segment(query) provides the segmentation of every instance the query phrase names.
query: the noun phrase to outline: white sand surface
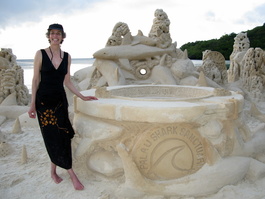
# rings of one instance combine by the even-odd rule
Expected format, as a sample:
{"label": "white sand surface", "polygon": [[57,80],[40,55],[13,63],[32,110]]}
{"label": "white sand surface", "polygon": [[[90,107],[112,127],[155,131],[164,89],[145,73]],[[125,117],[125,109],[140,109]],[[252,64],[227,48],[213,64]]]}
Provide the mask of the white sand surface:
{"label": "white sand surface", "polygon": [[[24,128],[22,133],[16,134],[12,133],[12,128],[16,120],[6,120],[1,126],[1,136],[4,141],[10,145],[11,149],[10,154],[5,157],[0,157],[0,199],[30,199],[35,198],[42,199],[65,198],[63,199],[101,198],[105,198],[105,195],[109,192],[116,189],[116,185],[115,180],[107,181],[103,179],[99,179],[93,175],[87,173],[75,167],[75,159],[73,165],[74,169],[85,187],[84,191],[76,191],[73,187],[67,171],[60,168],[57,169],[58,173],[64,180],[59,184],[55,184],[50,177],[50,163],[39,128]],[[27,163],[23,164],[21,162],[23,144],[26,146],[27,156]]]}
{"label": "white sand surface", "polygon": [[[126,197],[117,196],[117,192],[122,179],[103,178],[78,166],[78,162],[74,159],[73,163],[73,167],[76,173],[85,187],[85,189],[81,191],[76,191],[73,187],[67,171],[60,168],[57,169],[59,174],[64,180],[59,184],[55,184],[50,177],[50,163],[42,138],[40,131],[38,127],[25,127],[21,128],[21,132],[16,134],[12,133],[13,127],[15,123],[15,119],[7,119],[0,125],[0,136],[1,142],[5,142],[9,144],[11,148],[10,154],[4,157],[0,157],[0,199],[30,199],[34,198],[41,199],[56,199],[54,198],[69,199],[120,199]],[[265,178],[261,178],[260,180],[253,182],[246,180],[234,185],[228,185],[222,188],[219,192],[209,196],[195,198],[198,199],[261,199],[265,198]],[[143,199],[194,199],[194,197],[176,197],[150,196]],[[21,162],[23,145],[26,145],[27,157],[27,163],[22,164]]]}

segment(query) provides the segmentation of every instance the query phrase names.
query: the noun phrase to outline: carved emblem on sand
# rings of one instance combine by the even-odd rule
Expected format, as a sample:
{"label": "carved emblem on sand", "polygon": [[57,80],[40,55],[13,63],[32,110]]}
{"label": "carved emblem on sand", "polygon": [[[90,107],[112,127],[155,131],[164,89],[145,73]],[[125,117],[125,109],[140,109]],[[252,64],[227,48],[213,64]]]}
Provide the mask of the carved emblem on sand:
{"label": "carved emblem on sand", "polygon": [[132,154],[133,158],[141,173],[146,177],[153,180],[167,180],[179,178],[194,173],[200,169],[205,163],[205,152],[201,137],[199,133],[188,125],[182,124],[177,124],[173,125],[165,125],[153,128],[144,132],[142,136],[140,136],[133,149]]}

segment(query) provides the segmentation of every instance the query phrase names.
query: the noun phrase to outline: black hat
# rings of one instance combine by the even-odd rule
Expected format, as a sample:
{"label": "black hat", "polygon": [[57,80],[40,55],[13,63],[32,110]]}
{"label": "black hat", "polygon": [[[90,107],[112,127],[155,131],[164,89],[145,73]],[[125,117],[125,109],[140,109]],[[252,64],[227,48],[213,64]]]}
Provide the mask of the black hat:
{"label": "black hat", "polygon": [[58,24],[51,24],[48,29],[49,30],[55,29],[58,30],[62,30],[60,31],[64,32],[63,27],[62,25]]}

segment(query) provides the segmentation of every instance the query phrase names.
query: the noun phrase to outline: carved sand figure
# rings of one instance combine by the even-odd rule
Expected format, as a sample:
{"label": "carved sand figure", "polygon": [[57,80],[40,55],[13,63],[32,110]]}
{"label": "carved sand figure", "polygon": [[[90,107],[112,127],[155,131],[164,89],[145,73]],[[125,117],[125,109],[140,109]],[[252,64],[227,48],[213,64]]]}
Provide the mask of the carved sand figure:
{"label": "carved sand figure", "polygon": [[109,37],[108,42],[107,40],[106,46],[114,46],[121,45],[123,41],[123,37],[127,34],[130,34],[130,30],[127,24],[125,23],[120,22],[116,24],[113,29],[111,37]]}
{"label": "carved sand figure", "polygon": [[146,36],[139,30],[137,36],[132,36],[128,25],[122,22],[118,22],[114,27],[111,36],[109,37],[105,48],[99,50],[92,55],[96,58],[94,64],[95,70],[90,80],[89,88],[101,86],[109,86],[133,84],[181,84],[181,79],[186,78],[193,77],[194,81],[193,86],[198,81],[199,73],[195,72],[193,63],[188,59],[187,51],[183,52],[180,49],[176,48],[176,43],[172,43],[172,41],[169,30],[170,22],[166,13],[161,9],[157,9],[155,12],[155,17],[150,31],[148,37]]}
{"label": "carved sand figure", "polygon": [[243,66],[241,72],[240,80],[242,81],[243,88],[247,90],[250,94],[250,96],[254,99],[258,101],[262,100],[263,97],[262,94],[264,91],[264,80],[265,76],[264,69],[265,61],[264,56],[264,52],[262,49],[258,48],[250,48],[246,53],[243,59]]}
{"label": "carved sand figure", "polygon": [[[155,12],[155,18],[148,37],[143,35],[142,31],[139,30],[137,36],[132,36],[128,25],[122,22],[118,22],[114,27],[111,36],[109,37],[105,48],[99,50],[93,54],[94,58],[96,59],[93,65],[95,69],[92,76],[89,80],[90,84],[86,89],[103,86],[112,86],[136,84],[150,84],[193,85],[193,86],[197,84],[199,76],[199,72],[197,72],[192,61],[188,57],[188,52],[177,48],[176,43],[172,43],[172,41],[169,30],[170,22],[166,13],[161,9],[157,9]],[[218,71],[214,72],[215,80],[206,76],[207,81],[209,85],[217,88],[220,86],[214,81],[221,81],[224,83],[227,82],[227,76],[223,64],[218,56],[213,59],[221,72],[220,76],[221,80],[217,80],[218,76]]]}
{"label": "carved sand figure", "polygon": [[[177,83],[176,79],[174,77],[171,72],[170,68],[172,65],[172,57],[166,54],[161,58],[160,63],[161,64],[154,66],[154,67],[152,71],[151,77],[150,77],[152,81],[156,84],[161,84],[176,85]],[[141,74],[141,76],[143,76],[140,72],[137,74]]]}
{"label": "carved sand figure", "polygon": [[[137,44],[132,44],[107,47],[96,52],[92,55],[97,59],[94,63],[95,68],[101,73],[106,80],[112,79],[117,82],[116,85],[123,85],[118,83],[120,78],[125,79],[125,81],[142,83],[145,82],[150,83],[153,81],[149,78],[152,72],[154,66],[158,65],[164,54],[173,57],[175,56],[175,44],[171,44],[171,46],[167,48],[163,49],[147,45],[142,44],[149,40],[141,40],[140,42],[138,38]],[[110,70],[103,66],[107,59],[108,60],[112,61],[112,67],[113,65],[112,73],[108,73],[102,74],[104,70]],[[112,83],[107,81],[107,85],[113,85]],[[123,84],[127,84],[127,83],[123,81]],[[96,71],[94,74],[97,75]]]}
{"label": "carved sand figure", "polygon": [[[10,67],[14,66],[15,64],[16,66],[16,56],[12,53],[12,49],[8,48],[1,48],[0,55],[0,57],[6,59],[9,63]],[[6,67],[8,66],[4,66],[2,67]]]}
{"label": "carved sand figure", "polygon": [[[0,84],[0,104],[9,96],[13,97],[12,96],[11,94],[15,94],[15,100],[17,105],[27,105],[29,101],[29,93],[28,89],[24,84],[24,80],[23,69],[19,66],[17,65],[16,60],[16,56],[14,55],[13,54],[11,49],[1,49],[0,54],[0,77],[1,75]],[[6,106],[7,104],[10,99],[5,101]],[[6,65],[1,65],[1,64],[5,64]]]}
{"label": "carved sand figure", "polygon": [[239,80],[241,73],[243,63],[242,62],[244,56],[250,46],[250,42],[247,36],[247,33],[240,32],[234,39],[235,41],[233,47],[233,51],[231,55],[230,56],[230,66],[228,72],[228,82],[234,82],[238,80]]}
{"label": "carved sand figure", "polygon": [[220,85],[221,84],[226,84],[227,82],[227,69],[225,64],[225,60],[224,56],[220,53],[216,51],[207,50],[203,52],[203,63],[202,67],[201,67],[204,73],[207,77]]}
{"label": "carved sand figure", "polygon": [[156,46],[160,48],[167,48],[171,45],[172,41],[169,30],[170,22],[166,13],[161,9],[157,9],[154,14],[155,18],[153,21],[153,24],[151,29],[149,33],[149,37],[154,39],[156,42]]}

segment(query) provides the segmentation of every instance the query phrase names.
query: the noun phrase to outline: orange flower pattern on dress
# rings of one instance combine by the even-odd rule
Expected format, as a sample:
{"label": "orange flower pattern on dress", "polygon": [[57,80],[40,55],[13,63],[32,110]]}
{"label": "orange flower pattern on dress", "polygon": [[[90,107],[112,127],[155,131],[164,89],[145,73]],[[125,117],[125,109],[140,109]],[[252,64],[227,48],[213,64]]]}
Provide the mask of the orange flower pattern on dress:
{"label": "orange flower pattern on dress", "polygon": [[[43,128],[49,125],[55,125],[60,129],[67,133],[69,133],[68,129],[67,128],[63,128],[59,127],[57,120],[58,122],[58,120],[55,114],[57,109],[61,107],[62,105],[63,104],[59,104],[54,110],[50,109],[46,109],[44,112],[40,112],[39,110],[40,115],[39,120],[40,118],[41,128]],[[45,105],[43,104],[45,103],[41,102],[42,105]]]}
{"label": "orange flower pattern on dress", "polygon": [[55,113],[52,109],[48,109],[43,113],[44,114],[40,116],[40,119],[42,126],[53,125],[57,125],[57,119],[55,115],[53,114]]}

